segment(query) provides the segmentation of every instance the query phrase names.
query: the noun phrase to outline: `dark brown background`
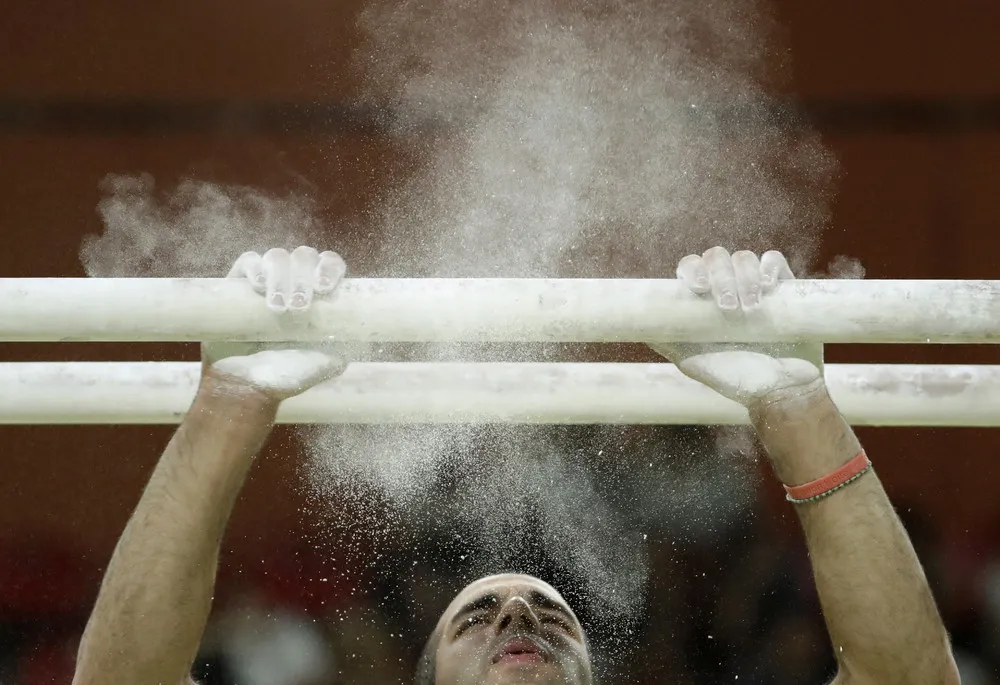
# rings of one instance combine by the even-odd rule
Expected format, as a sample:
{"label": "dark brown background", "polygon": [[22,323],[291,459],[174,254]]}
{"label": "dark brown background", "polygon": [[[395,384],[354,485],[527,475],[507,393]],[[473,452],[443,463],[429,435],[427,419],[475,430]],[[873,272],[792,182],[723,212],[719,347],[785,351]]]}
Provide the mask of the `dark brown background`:
{"label": "dark brown background", "polygon": [[[148,172],[167,185],[187,175],[272,189],[284,182],[284,171],[293,170],[317,186],[331,225],[339,212],[355,214],[402,156],[398,145],[335,115],[357,90],[345,69],[353,42],[354,2],[177,1],[169,4],[101,0],[62,2],[6,4],[0,12],[0,141],[0,274],[5,277],[81,276],[77,253],[82,236],[101,231],[96,211],[99,181],[110,172]],[[822,0],[783,0],[775,5],[793,54],[793,86],[841,164],[842,174],[823,256],[846,254],[862,260],[869,278],[1000,278],[996,234],[1000,221],[1000,67],[997,60],[1000,5],[992,0],[826,2]],[[170,430],[144,427],[2,427],[0,435],[0,539],[13,539],[69,536],[101,564],[106,559]],[[881,429],[861,432],[892,497],[929,511],[938,526],[957,535],[976,535],[999,517],[997,433],[989,430]],[[300,498],[294,486],[295,459],[281,430],[274,443],[280,455],[263,461],[234,517],[230,546],[248,549],[297,529]],[[195,359],[194,347],[148,346],[4,346],[1,353],[8,359]],[[996,362],[994,348],[839,347],[828,350],[829,361]]]}

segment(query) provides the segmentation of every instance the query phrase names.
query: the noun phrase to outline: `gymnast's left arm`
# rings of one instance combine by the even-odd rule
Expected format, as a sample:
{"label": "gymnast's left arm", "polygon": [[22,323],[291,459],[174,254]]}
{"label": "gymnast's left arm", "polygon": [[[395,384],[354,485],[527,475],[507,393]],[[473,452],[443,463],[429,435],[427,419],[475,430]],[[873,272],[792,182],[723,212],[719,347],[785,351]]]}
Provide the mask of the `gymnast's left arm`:
{"label": "gymnast's left arm", "polygon": [[[838,665],[837,685],[943,684],[956,685],[960,682],[949,639],[919,560],[905,530],[857,438],[828,393],[822,375],[822,347],[817,345],[754,347],[653,344],[652,348],[675,362],[682,372],[746,406],[778,479],[792,489],[789,494],[804,531],[821,606]],[[678,275],[697,295],[711,295],[729,317],[751,316],[760,299],[779,282],[793,277],[783,256],[773,251],[760,257],[744,251],[732,255],[718,247],[700,256],[686,257],[678,267]]]}

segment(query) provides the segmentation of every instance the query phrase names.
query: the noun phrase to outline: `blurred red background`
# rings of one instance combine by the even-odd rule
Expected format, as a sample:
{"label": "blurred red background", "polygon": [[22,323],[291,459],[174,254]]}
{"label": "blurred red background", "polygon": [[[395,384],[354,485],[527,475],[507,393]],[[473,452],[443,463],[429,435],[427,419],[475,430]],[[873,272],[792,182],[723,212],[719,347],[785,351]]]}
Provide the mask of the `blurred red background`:
{"label": "blurred red background", "polygon": [[[82,237],[102,230],[96,211],[101,178],[110,173],[149,173],[166,186],[187,175],[281,192],[289,168],[313,182],[329,225],[336,226],[339,215],[356,215],[406,152],[399,142],[345,124],[314,132],[304,125],[281,133],[255,122],[267,107],[345,103],[358,91],[348,65],[355,36],[353,17],[360,4],[352,0],[283,6],[265,2],[176,3],[158,8],[106,0],[83,5],[66,2],[41,10],[24,4],[5,7],[0,32],[7,56],[0,66],[0,224],[7,247],[0,255],[0,272],[6,277],[81,276],[78,251]],[[1000,24],[1000,5],[970,0],[940,6],[889,0],[849,5],[785,0],[774,5],[792,54],[793,92],[803,100],[842,169],[821,263],[841,253],[860,259],[870,278],[997,278],[996,234],[1000,221],[1000,73],[992,57]],[[29,534],[41,531],[70,532],[98,556],[107,555],[169,430],[160,428],[2,428],[3,477],[0,481],[0,531]],[[938,524],[958,531],[982,529],[1000,513],[1000,501],[981,489],[997,475],[994,430],[875,429],[862,432],[892,493],[929,508]],[[7,359],[195,359],[196,349],[168,346],[4,345]],[[284,479],[261,477],[252,482],[233,522],[239,539],[248,530],[294,524],[298,498],[292,489],[275,490]],[[983,363],[997,360],[992,347],[838,347],[828,348],[829,361]],[[178,111],[201,105],[211,113],[202,123],[169,125],[135,113],[143,105]],[[274,458],[262,466],[280,473],[291,465]]]}
{"label": "blurred red background", "polygon": [[[167,186],[186,176],[281,191],[289,170],[313,183],[328,225],[360,214],[397,165],[407,160],[407,144],[347,121],[317,124],[309,109],[349,103],[359,87],[348,69],[358,0],[304,3],[218,0],[214,2],[132,3],[114,0],[62,2],[5,4],[0,13],[0,236],[0,275],[7,277],[82,276],[77,250],[84,235],[100,232],[98,183],[107,173],[148,173]],[[1000,222],[1000,73],[996,59],[1000,4],[984,0],[935,3],[874,0],[863,3],[782,0],[773,6],[790,48],[793,93],[804,105],[842,168],[831,223],[823,242],[823,262],[842,253],[861,260],[869,278],[1000,278],[997,233]],[[0,541],[15,546],[36,538],[65,539],[102,568],[171,429],[167,427],[4,427],[0,431]],[[997,431],[968,429],[862,429],[861,434],[894,501],[923,510],[946,536],[972,544],[999,522]],[[302,524],[290,434],[279,429],[235,513],[226,545],[236,557],[252,558],[260,547],[295,535]],[[0,352],[6,360],[197,359],[196,347],[165,345],[4,345]],[[924,347],[837,346],[827,349],[828,362],[997,363],[993,346]]]}

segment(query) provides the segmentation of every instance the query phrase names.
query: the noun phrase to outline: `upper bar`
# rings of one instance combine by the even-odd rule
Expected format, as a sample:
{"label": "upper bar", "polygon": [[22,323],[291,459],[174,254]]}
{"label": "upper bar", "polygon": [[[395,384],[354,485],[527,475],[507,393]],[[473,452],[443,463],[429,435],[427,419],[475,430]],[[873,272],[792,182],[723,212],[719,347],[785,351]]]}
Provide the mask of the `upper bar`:
{"label": "upper bar", "polygon": [[693,295],[677,280],[635,279],[347,279],[333,296],[318,300],[306,316],[275,315],[242,279],[0,279],[0,341],[290,341],[479,342],[785,342],[868,343],[986,343],[1000,340],[1000,281],[914,280],[800,280],[781,284],[754,313],[729,322],[709,299]]}

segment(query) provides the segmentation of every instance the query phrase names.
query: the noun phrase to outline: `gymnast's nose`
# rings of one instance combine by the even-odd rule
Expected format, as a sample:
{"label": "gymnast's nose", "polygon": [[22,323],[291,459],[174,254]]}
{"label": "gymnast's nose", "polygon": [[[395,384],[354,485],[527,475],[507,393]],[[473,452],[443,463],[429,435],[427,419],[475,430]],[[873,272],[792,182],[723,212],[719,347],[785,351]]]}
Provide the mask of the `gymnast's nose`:
{"label": "gymnast's nose", "polygon": [[495,627],[498,634],[507,630],[518,630],[534,632],[539,632],[541,625],[537,616],[528,603],[520,596],[514,595],[505,602],[498,613],[495,623]]}

